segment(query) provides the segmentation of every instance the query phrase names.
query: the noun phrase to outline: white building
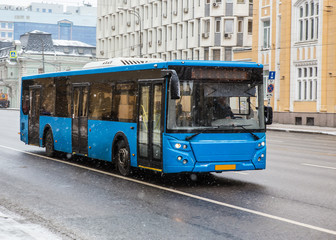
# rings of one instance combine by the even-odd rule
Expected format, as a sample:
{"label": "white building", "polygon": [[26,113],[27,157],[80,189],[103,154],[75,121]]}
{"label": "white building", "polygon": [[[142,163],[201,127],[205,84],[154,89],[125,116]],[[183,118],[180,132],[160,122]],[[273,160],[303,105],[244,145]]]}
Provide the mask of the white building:
{"label": "white building", "polygon": [[96,45],[96,13],[97,9],[88,4],[81,6],[68,6],[65,10],[65,6],[61,4],[39,3],[31,3],[28,7],[9,5],[0,5],[0,40],[19,40],[22,34],[35,30],[43,31],[51,33],[53,39],[64,40],[74,40],[84,42],[91,45]]}
{"label": "white building", "polygon": [[143,57],[160,58],[165,60],[178,59],[213,60],[232,60],[232,51],[238,48],[248,48],[252,46],[252,36],[253,0],[247,0],[135,0],[98,0],[97,25],[97,58],[126,57],[138,57],[140,53],[140,42],[142,42],[141,52]]}
{"label": "white building", "polygon": [[[20,41],[16,40],[12,42],[0,42],[0,88],[4,93],[8,93],[10,102],[10,107],[16,108],[20,107],[20,90],[21,78],[22,76],[33,75],[43,73],[76,70],[82,69],[83,66],[95,58],[96,51],[95,47],[82,42],[69,40],[52,40],[51,35],[52,34],[39,31],[34,31],[21,35]],[[14,53],[17,55],[13,58],[11,58],[10,53]]]}

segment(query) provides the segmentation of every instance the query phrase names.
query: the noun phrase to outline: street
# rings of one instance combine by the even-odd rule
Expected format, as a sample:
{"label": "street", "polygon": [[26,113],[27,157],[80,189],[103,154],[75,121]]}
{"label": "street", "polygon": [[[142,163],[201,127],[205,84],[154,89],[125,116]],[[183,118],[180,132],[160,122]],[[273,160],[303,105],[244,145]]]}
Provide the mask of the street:
{"label": "street", "polygon": [[267,131],[267,168],[262,171],[227,172],[205,176],[195,182],[185,175],[160,176],[151,172],[137,171],[132,178],[121,177],[106,163],[77,158],[69,160],[65,157],[51,159],[45,156],[44,149],[25,145],[19,139],[19,111],[0,110],[0,210],[4,208],[23,217],[32,223],[42,226],[62,239],[336,239],[336,136]]}

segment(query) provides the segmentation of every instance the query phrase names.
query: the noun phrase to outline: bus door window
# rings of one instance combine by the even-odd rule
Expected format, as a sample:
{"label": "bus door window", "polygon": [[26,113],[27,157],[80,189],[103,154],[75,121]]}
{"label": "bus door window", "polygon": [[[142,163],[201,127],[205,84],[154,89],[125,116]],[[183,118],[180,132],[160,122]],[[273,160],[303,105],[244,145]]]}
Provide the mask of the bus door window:
{"label": "bus door window", "polygon": [[139,91],[139,103],[138,136],[138,140],[139,164],[143,166],[152,167],[158,169],[162,169],[162,133],[163,129],[162,124],[162,120],[163,84],[158,82],[150,83],[146,83],[140,84]]}
{"label": "bus door window", "polygon": [[40,107],[40,102],[41,88],[37,86],[32,86],[29,91],[30,93],[30,107],[28,127],[29,144],[37,145],[38,147],[39,143],[39,127]]}
{"label": "bus door window", "polygon": [[80,93],[80,88],[74,88],[73,95],[73,118],[75,118],[79,117],[79,109]]}
{"label": "bus door window", "polygon": [[73,112],[72,117],[73,115],[72,128],[72,151],[78,153],[76,152],[83,154],[87,154],[87,150],[88,140],[87,141],[88,133],[88,100],[89,86],[85,85],[79,86],[73,86]]}
{"label": "bus door window", "polygon": [[150,106],[149,108],[150,96],[150,86],[141,86],[140,90],[140,94],[139,107],[140,105],[139,114],[139,151],[140,157],[148,158],[149,131],[149,127],[148,123],[149,119],[149,112]]}
{"label": "bus door window", "polygon": [[153,158],[156,159],[161,159],[161,124],[162,104],[162,85],[154,85],[154,93],[153,100],[154,98],[153,111],[152,109],[153,115],[152,127],[153,131],[152,135],[153,151]]}
{"label": "bus door window", "polygon": [[82,106],[80,114],[81,117],[87,117],[88,115],[88,88],[86,87],[84,88],[83,89],[83,99]]}

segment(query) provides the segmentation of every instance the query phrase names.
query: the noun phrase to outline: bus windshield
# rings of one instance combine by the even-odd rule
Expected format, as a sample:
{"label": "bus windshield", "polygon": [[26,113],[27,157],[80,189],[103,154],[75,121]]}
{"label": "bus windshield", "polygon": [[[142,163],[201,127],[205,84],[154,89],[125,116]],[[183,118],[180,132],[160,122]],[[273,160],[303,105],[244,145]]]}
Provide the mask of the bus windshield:
{"label": "bus windshield", "polygon": [[239,129],[262,130],[265,128],[264,124],[263,101],[263,92],[262,83],[240,82],[216,81],[186,80],[180,79],[180,84],[181,98],[177,100],[169,99],[168,108],[167,130],[178,131],[185,131],[190,132],[196,129],[203,130],[216,130],[231,131]]}

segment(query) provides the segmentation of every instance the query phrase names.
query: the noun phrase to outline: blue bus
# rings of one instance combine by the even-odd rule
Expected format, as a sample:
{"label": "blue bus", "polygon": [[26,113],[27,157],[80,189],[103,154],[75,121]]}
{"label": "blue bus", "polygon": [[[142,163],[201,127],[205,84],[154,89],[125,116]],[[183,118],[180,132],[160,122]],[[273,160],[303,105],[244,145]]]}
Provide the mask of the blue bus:
{"label": "blue bus", "polygon": [[119,64],[113,64],[114,59],[106,61],[92,69],[43,74],[23,77],[22,82],[20,125],[21,140],[26,144],[45,147],[47,156],[51,156],[59,152],[112,162],[124,177],[130,174],[132,168],[142,168],[164,173],[199,173],[266,169],[266,124],[272,123],[272,108],[264,106],[263,65],[249,62],[199,61],[184,61],[180,60],[149,62],[143,61],[119,60]]}

